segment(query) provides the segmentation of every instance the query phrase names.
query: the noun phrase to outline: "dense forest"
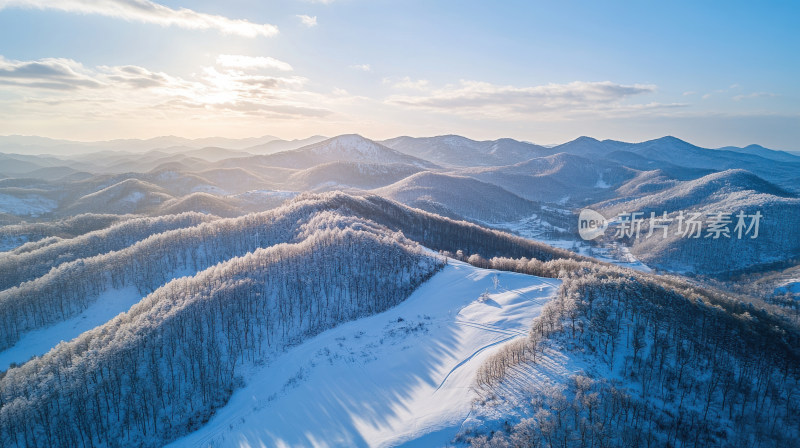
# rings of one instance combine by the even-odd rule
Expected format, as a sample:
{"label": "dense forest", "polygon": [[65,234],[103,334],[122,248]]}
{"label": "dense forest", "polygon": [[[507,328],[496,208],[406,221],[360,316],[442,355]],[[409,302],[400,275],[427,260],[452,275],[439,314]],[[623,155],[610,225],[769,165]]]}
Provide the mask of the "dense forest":
{"label": "dense forest", "polygon": [[68,343],[62,343],[49,353],[3,373],[0,379],[0,438],[5,446],[35,447],[40,446],[158,446],[202,425],[238,386],[237,369],[244,364],[269,362],[271,354],[344,321],[380,312],[400,302],[442,265],[443,260],[423,251],[418,245],[375,224],[327,212],[318,215],[306,225],[296,242],[279,244],[225,261],[190,277],[172,280],[146,297],[130,311]]}
{"label": "dense forest", "polygon": [[[589,261],[556,260],[544,263],[538,260],[499,258],[489,260],[473,255],[468,262],[488,267],[563,279],[559,294],[535,321],[528,337],[507,345],[480,368],[475,385],[487,407],[504,395],[523,394],[529,401],[517,419],[506,420],[501,431],[475,429],[461,434],[460,439],[478,447],[554,447],[653,446],[696,447],[700,446],[773,447],[791,446],[800,436],[800,332],[795,322],[775,308],[758,308],[715,290],[699,288],[678,277],[658,276]],[[593,371],[576,373],[569,380],[535,392],[526,386],[552,351],[560,351],[594,365]]]}

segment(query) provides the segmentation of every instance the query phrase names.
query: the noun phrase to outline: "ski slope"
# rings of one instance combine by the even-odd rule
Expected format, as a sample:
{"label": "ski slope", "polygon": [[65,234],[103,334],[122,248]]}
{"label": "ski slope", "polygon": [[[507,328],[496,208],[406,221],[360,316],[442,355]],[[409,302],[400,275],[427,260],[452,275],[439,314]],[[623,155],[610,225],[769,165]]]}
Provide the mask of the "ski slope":
{"label": "ski slope", "polygon": [[485,358],[508,341],[526,335],[532,321],[558,289],[560,282],[556,280],[476,268],[450,259],[448,265],[398,306],[386,312],[338,326],[280,354],[265,365],[253,368],[244,375],[246,386],[236,391],[226,405],[201,429],[174,442],[171,447],[329,447],[442,446],[453,438],[469,415],[474,394],[471,389],[477,369]]}

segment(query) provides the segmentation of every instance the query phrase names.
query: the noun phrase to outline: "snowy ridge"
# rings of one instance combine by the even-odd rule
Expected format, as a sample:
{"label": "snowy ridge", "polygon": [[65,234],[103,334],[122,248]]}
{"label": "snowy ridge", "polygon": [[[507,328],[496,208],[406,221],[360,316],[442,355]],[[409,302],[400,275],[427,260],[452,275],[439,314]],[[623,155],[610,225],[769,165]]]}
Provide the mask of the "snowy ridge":
{"label": "snowy ridge", "polygon": [[527,160],[531,158],[553,153],[549,149],[536,145],[507,138],[489,141],[477,141],[455,135],[445,135],[433,137],[417,138],[404,136],[386,140],[381,143],[389,147],[410,155],[448,166],[458,167],[471,166],[495,166],[508,165]]}

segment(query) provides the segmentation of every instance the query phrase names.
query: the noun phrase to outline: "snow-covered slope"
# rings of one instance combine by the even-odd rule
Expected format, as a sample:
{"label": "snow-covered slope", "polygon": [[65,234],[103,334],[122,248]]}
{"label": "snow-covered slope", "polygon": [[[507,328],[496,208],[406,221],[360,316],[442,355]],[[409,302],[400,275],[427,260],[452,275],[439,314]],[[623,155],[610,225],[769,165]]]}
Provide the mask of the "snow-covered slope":
{"label": "snow-covered slope", "polygon": [[522,142],[508,138],[486,141],[477,141],[456,135],[446,135],[433,137],[417,138],[403,136],[380,142],[391,148],[407,154],[437,163],[452,166],[493,166],[508,165],[520,162],[536,157],[552,154],[550,149],[530,143]]}
{"label": "snow-covered slope", "polygon": [[120,182],[102,189],[83,196],[69,206],[69,212],[75,214],[102,210],[109,213],[140,213],[153,208],[173,197],[162,188],[152,183],[133,178],[129,178]]}
{"label": "snow-covered slope", "polygon": [[[592,205],[592,209],[601,211],[607,218],[638,211],[647,219],[652,212],[659,216],[666,211],[672,219],[666,235],[638,238],[632,241],[631,252],[648,265],[676,272],[691,272],[715,275],[730,275],[796,259],[800,253],[800,238],[797,230],[800,226],[800,200],[792,194],[744,170],[727,170],[690,181],[678,182],[672,187],[638,197],[626,196]],[[696,212],[703,223],[702,236],[697,238],[685,236],[676,217],[680,211],[689,215]],[[751,216],[758,212],[764,218],[759,220],[758,235],[754,232],[739,239],[734,228],[738,223],[737,214],[741,211]],[[729,214],[731,221],[728,227],[730,237],[709,238],[708,225],[718,213]],[[607,235],[616,234],[610,230]]]}
{"label": "snow-covered slope", "polygon": [[330,190],[351,188],[372,189],[381,187],[391,184],[416,173],[423,169],[418,166],[405,164],[344,162],[336,161],[318,165],[292,174],[289,179],[289,186],[296,191]]}
{"label": "snow-covered slope", "polygon": [[47,327],[35,330],[25,334],[14,346],[0,351],[0,371],[5,371],[13,364],[19,365],[27,361],[34,356],[42,356],[63,341],[69,341],[77,337],[82,333],[105,323],[119,314],[127,311],[143,297],[132,287],[125,288],[105,291],[98,300],[80,314],[71,318]]}
{"label": "snow-covered slope", "polygon": [[0,213],[7,213],[13,215],[35,217],[51,211],[57,207],[56,202],[41,195],[35,194],[21,194],[15,195],[0,193]]}
{"label": "snow-covered slope", "polygon": [[415,174],[383,188],[372,190],[377,194],[413,207],[453,218],[495,223],[515,220],[530,216],[539,211],[539,204],[532,202],[498,186],[471,178],[430,172],[427,171]]}
{"label": "snow-covered slope", "polygon": [[559,286],[560,281],[519,274],[481,269],[450,259],[448,266],[416,290],[409,299],[389,311],[345,324],[323,333],[251,370],[244,379],[246,386],[234,393],[230,400],[203,428],[173,443],[172,447],[348,446],[442,446],[453,438],[469,416],[476,370],[488,356],[507,342],[527,334],[532,321]]}
{"label": "snow-covered slope", "polygon": [[459,174],[472,177],[482,181],[496,185],[524,198],[530,200],[548,202],[562,202],[568,199],[582,204],[591,198],[603,198],[612,194],[608,187],[615,187],[635,176],[636,172],[617,163],[587,158],[566,153],[559,153],[550,156],[534,158],[527,161],[508,166],[483,168],[469,168],[462,170]]}

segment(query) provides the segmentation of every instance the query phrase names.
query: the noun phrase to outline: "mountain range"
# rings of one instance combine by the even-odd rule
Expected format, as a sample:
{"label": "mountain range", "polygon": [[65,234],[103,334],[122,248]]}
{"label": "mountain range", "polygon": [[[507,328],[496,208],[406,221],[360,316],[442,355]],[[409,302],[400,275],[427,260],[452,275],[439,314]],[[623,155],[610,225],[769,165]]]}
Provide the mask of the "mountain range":
{"label": "mountain range", "polygon": [[[422,446],[553,446],[553,440],[580,446],[788,446],[798,437],[796,390],[800,390],[800,291],[797,287],[800,262],[800,156],[759,147],[707,149],[670,136],[637,144],[582,137],[550,148],[510,139],[476,141],[455,135],[375,141],[353,134],[288,141],[270,137],[237,140],[164,138],[82,143],[23,137],[0,137],[0,446]],[[603,236],[587,242],[580,237],[578,215],[588,207],[610,223]],[[694,236],[686,236],[686,216],[702,221]],[[636,213],[637,231],[618,232]],[[713,220],[729,220],[714,237]]]}

